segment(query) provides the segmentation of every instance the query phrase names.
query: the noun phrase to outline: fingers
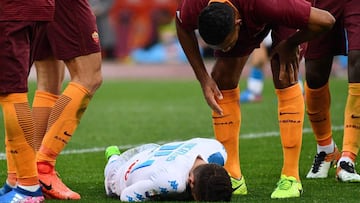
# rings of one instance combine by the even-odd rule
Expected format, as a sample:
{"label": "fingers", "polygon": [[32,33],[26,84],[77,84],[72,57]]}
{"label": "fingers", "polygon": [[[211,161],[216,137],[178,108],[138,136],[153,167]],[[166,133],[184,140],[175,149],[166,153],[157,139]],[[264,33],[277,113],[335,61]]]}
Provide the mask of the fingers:
{"label": "fingers", "polygon": [[217,113],[217,114],[222,116],[223,115],[223,111],[222,109],[218,104],[214,98],[209,105],[213,111]]}
{"label": "fingers", "polygon": [[[223,112],[221,108],[218,104],[215,98],[213,98],[213,103],[211,108],[217,113],[220,115],[223,115]],[[218,100],[222,100],[223,98],[223,96],[220,90],[216,87],[214,91],[214,94]]]}
{"label": "fingers", "polygon": [[289,84],[295,84],[298,80],[299,64],[297,60],[296,59],[293,63],[287,64],[282,64],[280,65],[279,80],[283,82],[281,83],[287,83],[287,81],[291,83]]}
{"label": "fingers", "polygon": [[210,108],[215,112],[220,115],[223,115],[223,112],[221,108],[218,104],[216,100],[213,96],[209,96],[211,97],[206,97],[206,100]]}
{"label": "fingers", "polygon": [[295,84],[298,80],[299,68],[299,62],[300,61],[296,60],[294,66],[294,72],[295,82],[294,82]]}
{"label": "fingers", "polygon": [[292,69],[291,77],[292,75],[292,80],[290,80],[291,84],[293,84],[297,83],[298,79],[299,67],[299,61],[300,53],[299,48],[297,48],[296,53],[296,60],[295,58],[292,62],[292,64],[291,71]]}
{"label": "fingers", "polygon": [[220,100],[224,99],[223,98],[223,96],[221,92],[218,88],[217,85],[214,91],[214,95]]}
{"label": "fingers", "polygon": [[298,79],[299,67],[299,60],[294,60],[290,68],[289,75],[290,73],[291,81],[290,79],[291,84],[293,84],[297,83]]}
{"label": "fingers", "polygon": [[283,63],[281,64],[280,65],[279,80],[281,81],[285,80],[287,75],[286,70],[286,65]]}
{"label": "fingers", "polygon": [[294,65],[289,65],[288,70],[289,76],[290,84],[292,84],[296,83],[295,72],[293,66]]}
{"label": "fingers", "polygon": [[203,89],[205,98],[207,103],[211,109],[215,112],[220,115],[223,115],[223,111],[222,109],[217,102],[216,98],[217,99],[219,100],[223,99],[223,96],[221,92],[218,88],[214,82],[214,85],[212,86],[206,86],[208,87]]}

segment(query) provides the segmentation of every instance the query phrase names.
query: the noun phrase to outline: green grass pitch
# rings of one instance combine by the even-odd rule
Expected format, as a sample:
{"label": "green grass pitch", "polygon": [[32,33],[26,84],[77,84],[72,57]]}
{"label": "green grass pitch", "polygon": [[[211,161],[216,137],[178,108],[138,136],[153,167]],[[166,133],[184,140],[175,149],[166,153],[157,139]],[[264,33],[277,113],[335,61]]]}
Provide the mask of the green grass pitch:
{"label": "green grass pitch", "polygon": [[[198,82],[194,80],[140,80],[112,81],[106,80],[93,98],[83,117],[79,126],[71,141],[59,157],[57,163],[57,169],[65,183],[74,190],[82,194],[82,200],[76,202],[100,203],[105,202],[120,202],[106,197],[103,186],[104,148],[110,145],[117,145],[122,149],[149,142],[162,143],[177,140],[182,140],[194,137],[213,137],[210,110],[204,99]],[[242,123],[240,139],[240,151],[242,172],[245,176],[249,192],[247,196],[234,197],[232,202],[359,202],[360,184],[350,184],[340,183],[335,180],[335,169],[330,170],[329,178],[318,180],[311,180],[305,179],[316,151],[316,144],[307,119],[305,117],[302,151],[300,163],[300,171],[304,192],[301,198],[281,200],[271,200],[270,195],[279,179],[282,163],[282,154],[277,121],[277,102],[272,82],[267,80],[265,85],[263,101],[259,103],[241,105],[242,115]],[[347,89],[346,80],[333,78],[330,83],[332,95],[332,103],[331,108],[334,131],[333,132],[336,143],[341,149],[344,106],[346,101]],[[2,157],[0,167],[0,185],[5,181],[6,173],[6,162]],[[4,145],[1,141],[0,148],[0,153],[4,154]],[[46,202],[70,202],[66,201],[50,200]],[[3,123],[0,122],[0,131],[4,131]],[[241,87],[245,88],[245,82],[241,82]],[[30,92],[35,91],[32,83]]]}

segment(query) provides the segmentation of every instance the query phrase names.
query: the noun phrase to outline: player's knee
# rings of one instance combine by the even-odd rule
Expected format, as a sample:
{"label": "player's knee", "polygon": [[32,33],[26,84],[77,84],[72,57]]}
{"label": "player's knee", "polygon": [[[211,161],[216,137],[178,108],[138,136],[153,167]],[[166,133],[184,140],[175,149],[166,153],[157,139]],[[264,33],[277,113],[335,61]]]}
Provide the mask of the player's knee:
{"label": "player's knee", "polygon": [[349,76],[348,74],[349,80],[349,82],[354,83],[359,83],[360,81],[360,51],[350,51],[348,57],[348,70]]}
{"label": "player's knee", "polygon": [[95,75],[93,79],[93,83],[92,86],[94,91],[96,91],[101,85],[103,81],[103,77],[101,73],[99,73]]}
{"label": "player's knee", "polygon": [[357,69],[359,69],[360,67],[360,51],[351,51],[349,54],[348,58],[349,64],[348,63],[349,67],[351,67]]}

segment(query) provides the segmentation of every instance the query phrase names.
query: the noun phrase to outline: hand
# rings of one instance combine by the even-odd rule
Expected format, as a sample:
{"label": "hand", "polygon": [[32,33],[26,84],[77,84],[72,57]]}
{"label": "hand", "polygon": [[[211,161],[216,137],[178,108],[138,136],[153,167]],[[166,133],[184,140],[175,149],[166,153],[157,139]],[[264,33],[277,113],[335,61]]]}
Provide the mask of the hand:
{"label": "hand", "polygon": [[206,101],[212,110],[216,112],[217,114],[222,115],[223,115],[223,111],[217,102],[215,98],[215,97],[220,100],[223,98],[223,97],[217,85],[213,79],[209,77],[208,78],[208,79],[201,83],[201,85],[205,99],[206,99]]}
{"label": "hand", "polygon": [[283,40],[272,50],[270,56],[273,57],[277,55],[279,59],[280,67],[279,78],[280,82],[283,81],[289,81],[291,85],[297,82],[299,69],[299,57],[300,55],[298,46],[295,46],[288,44],[286,40]]}

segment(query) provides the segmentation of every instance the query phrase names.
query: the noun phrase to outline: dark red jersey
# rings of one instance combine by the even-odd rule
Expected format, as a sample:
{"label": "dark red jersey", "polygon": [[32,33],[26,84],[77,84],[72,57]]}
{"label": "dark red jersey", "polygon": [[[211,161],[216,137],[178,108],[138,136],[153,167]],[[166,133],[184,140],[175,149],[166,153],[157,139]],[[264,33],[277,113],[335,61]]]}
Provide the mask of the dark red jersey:
{"label": "dark red jersey", "polygon": [[55,5],[55,0],[0,0],[0,21],[49,21],[53,20]]}
{"label": "dark red jersey", "polygon": [[330,31],[319,37],[309,42],[307,52],[305,56],[308,59],[316,59],[331,55],[346,55],[347,51],[356,50],[360,50],[360,39],[358,35],[360,32],[360,1],[356,0],[346,0],[342,1],[332,0],[321,1],[309,0],[312,4],[312,6],[318,8],[329,11],[336,19],[336,23]]}
{"label": "dark red jersey", "polygon": [[[255,33],[262,29],[267,24],[272,24],[281,25],[297,29],[306,27],[310,13],[310,3],[306,1],[302,0],[231,0],[230,2],[239,10],[243,23],[242,29],[251,33]],[[184,0],[180,2],[177,15],[183,27],[189,29],[196,29],[198,17],[202,9],[208,5],[209,0]]]}
{"label": "dark red jersey", "polygon": [[[310,14],[311,4],[304,0],[229,0],[238,10],[242,19],[242,24],[240,28],[238,41],[236,47],[225,54],[228,56],[235,55],[240,56],[250,54],[255,47],[256,49],[266,36],[272,27],[277,27],[281,26],[296,29],[301,29],[307,27],[308,21]],[[193,30],[197,29],[198,17],[203,8],[205,8],[208,4],[209,0],[182,0],[177,11],[177,17],[182,27],[188,30]],[[232,52],[236,50],[236,54]]]}

